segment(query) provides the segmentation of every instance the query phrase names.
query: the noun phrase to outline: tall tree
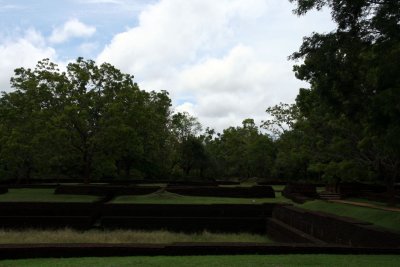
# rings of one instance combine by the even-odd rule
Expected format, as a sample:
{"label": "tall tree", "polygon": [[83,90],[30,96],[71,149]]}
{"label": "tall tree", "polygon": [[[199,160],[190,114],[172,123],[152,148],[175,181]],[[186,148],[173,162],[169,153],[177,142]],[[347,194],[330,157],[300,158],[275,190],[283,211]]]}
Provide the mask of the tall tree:
{"label": "tall tree", "polygon": [[76,62],[68,64],[66,72],[60,72],[56,65],[48,60],[40,61],[34,70],[22,68],[16,70],[11,82],[16,91],[4,94],[0,100],[0,127],[2,142],[0,149],[0,163],[5,171],[17,177],[28,177],[35,173],[40,176],[45,175],[61,175],[82,177],[86,184],[93,178],[121,176],[122,169],[125,177],[130,177],[132,168],[144,176],[154,175],[154,170],[162,171],[170,114],[170,100],[166,92],[144,92],[133,81],[133,76],[122,72],[107,63],[96,65],[94,61],[78,58]]}
{"label": "tall tree", "polygon": [[[398,104],[400,100],[400,67],[398,63],[400,56],[400,2],[389,0],[375,0],[371,1],[355,0],[289,0],[298,4],[295,13],[302,15],[315,8],[320,9],[325,6],[330,7],[333,20],[337,23],[337,28],[329,34],[314,34],[310,37],[306,37],[299,51],[293,54],[292,59],[304,59],[303,64],[294,67],[297,77],[310,83],[314,101],[325,111],[330,114],[327,123],[349,125],[355,130],[356,134],[347,132],[348,127],[338,127],[342,130],[337,136],[347,136],[343,140],[355,137],[352,150],[357,150],[358,158],[363,160],[368,168],[373,168],[382,181],[385,181],[392,200],[394,199],[394,184],[399,179],[400,167],[400,109]],[[306,90],[302,90],[299,95],[297,101],[300,107],[304,109],[309,103]]]}

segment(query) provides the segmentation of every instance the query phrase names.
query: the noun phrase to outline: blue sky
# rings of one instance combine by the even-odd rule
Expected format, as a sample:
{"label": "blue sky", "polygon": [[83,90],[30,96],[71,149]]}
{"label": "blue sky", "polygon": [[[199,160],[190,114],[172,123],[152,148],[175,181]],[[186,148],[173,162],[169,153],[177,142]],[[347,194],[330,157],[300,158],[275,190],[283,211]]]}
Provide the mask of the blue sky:
{"label": "blue sky", "polygon": [[280,102],[293,102],[299,88],[308,86],[295,79],[292,69],[293,62],[288,61],[287,57],[299,48],[303,37],[314,32],[327,32],[334,28],[327,10],[312,13],[300,18],[292,14],[293,5],[285,0],[71,0],[62,1],[40,0],[35,1],[21,0],[0,0],[0,91],[10,91],[9,80],[15,67],[33,67],[38,60],[48,57],[62,66],[80,56],[102,62],[109,62],[123,71],[134,75],[141,88],[147,90],[168,90],[173,100],[174,108],[179,111],[186,111],[198,117],[203,126],[210,126],[220,131],[226,127],[239,125],[244,118],[253,118],[258,122],[266,118],[265,109]]}

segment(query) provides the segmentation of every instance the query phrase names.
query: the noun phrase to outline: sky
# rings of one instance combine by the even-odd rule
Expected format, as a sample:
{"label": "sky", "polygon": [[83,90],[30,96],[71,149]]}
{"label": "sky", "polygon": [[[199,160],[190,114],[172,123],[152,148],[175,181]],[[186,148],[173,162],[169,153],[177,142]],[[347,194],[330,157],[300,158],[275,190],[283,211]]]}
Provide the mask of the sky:
{"label": "sky", "polygon": [[0,91],[12,92],[9,81],[16,67],[34,67],[39,60],[49,58],[62,67],[81,56],[87,59],[93,59],[99,64],[106,62],[134,76],[141,89],[148,91],[168,90],[175,111],[186,111],[197,117],[203,126],[213,128],[220,132],[230,126],[239,126],[244,119],[253,118],[257,125],[267,118],[266,108],[281,103],[293,103],[299,89],[309,85],[296,79],[292,70],[295,62],[288,60],[288,56],[299,49],[304,36],[308,36],[313,32],[328,32],[335,29],[328,10],[311,12],[305,16],[299,17],[291,13],[295,6],[287,0],[63,0],[0,0]]}

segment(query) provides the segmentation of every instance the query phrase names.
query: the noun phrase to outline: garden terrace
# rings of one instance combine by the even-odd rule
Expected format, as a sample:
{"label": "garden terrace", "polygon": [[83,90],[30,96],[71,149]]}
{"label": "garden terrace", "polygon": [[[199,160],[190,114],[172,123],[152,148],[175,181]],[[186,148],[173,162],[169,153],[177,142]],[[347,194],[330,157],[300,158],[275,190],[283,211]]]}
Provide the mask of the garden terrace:
{"label": "garden terrace", "polygon": [[[261,243],[236,244],[234,240],[220,245],[196,244],[169,245],[151,246],[136,244],[105,246],[103,243],[87,246],[77,244],[48,246],[42,246],[38,250],[39,255],[45,251],[60,251],[52,255],[63,254],[73,256],[99,256],[97,248],[104,249],[109,248],[118,255],[126,253],[142,253],[149,255],[176,253],[170,251],[181,251],[182,255],[192,255],[198,253],[211,254],[216,250],[220,253],[277,253],[278,248],[290,253],[304,253],[348,250],[357,253],[365,253],[371,248],[387,253],[391,249],[397,252],[400,248],[400,235],[386,229],[382,229],[368,222],[303,209],[310,208],[310,204],[321,203],[321,209],[329,211],[330,205],[343,205],[316,200],[295,206],[289,205],[290,201],[278,194],[275,198],[226,198],[195,196],[184,196],[164,191],[159,191],[146,195],[121,195],[108,202],[102,201],[96,196],[51,194],[51,189],[12,189],[7,193],[0,196],[0,227],[11,229],[24,228],[28,231],[39,231],[33,229],[62,229],[66,227],[92,231],[115,231],[122,228],[126,231],[136,231],[140,230],[153,231],[167,230],[176,232],[197,233],[209,232],[213,233],[235,234],[244,232],[253,233],[275,242],[285,243],[286,245],[271,244],[267,241]],[[13,249],[18,250],[23,255],[28,255],[29,245],[13,245]],[[68,202],[64,197],[80,199],[87,198],[85,202]],[[78,248],[83,246],[88,254],[79,254]],[[36,197],[42,201],[34,201],[34,192],[39,193]],[[43,201],[51,197],[53,202]],[[18,198],[27,201],[18,203]],[[56,201],[57,197],[64,201]]]}

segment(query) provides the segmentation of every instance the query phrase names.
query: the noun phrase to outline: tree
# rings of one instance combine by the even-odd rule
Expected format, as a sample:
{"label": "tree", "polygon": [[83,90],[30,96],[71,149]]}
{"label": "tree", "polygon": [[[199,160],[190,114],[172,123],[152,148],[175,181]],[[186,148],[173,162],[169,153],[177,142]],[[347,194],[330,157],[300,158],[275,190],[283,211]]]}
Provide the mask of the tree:
{"label": "tree", "polygon": [[270,118],[262,122],[261,127],[268,131],[269,134],[275,139],[279,138],[279,136],[292,129],[299,115],[297,107],[294,103],[290,105],[285,103],[280,103],[280,104],[267,108],[266,112],[270,117]]}
{"label": "tree", "polygon": [[[298,4],[295,13],[302,15],[314,8],[319,9],[325,6],[331,7],[333,20],[337,23],[337,29],[327,34],[315,34],[305,38],[299,51],[292,55],[291,59],[303,59],[304,63],[294,67],[297,78],[309,82],[315,103],[330,114],[327,123],[340,125],[339,140],[349,140],[354,134],[348,133],[348,126],[356,132],[351,151],[357,151],[357,153],[350,153],[342,159],[352,161],[356,160],[375,172],[381,181],[385,182],[393,202],[394,199],[394,184],[398,180],[400,171],[400,144],[398,136],[400,136],[400,109],[398,105],[400,98],[400,67],[397,61],[400,55],[400,2],[389,0],[360,1],[318,0],[289,0]],[[305,89],[298,96],[298,106],[306,106]],[[330,138],[330,144],[339,138]]]}
{"label": "tree", "polygon": [[170,100],[166,92],[147,92],[140,90],[130,74],[125,74],[109,64],[96,65],[94,61],[78,58],[76,62],[68,64],[66,72],[60,72],[56,65],[47,59],[39,62],[34,70],[22,68],[16,70],[11,82],[15,92],[4,93],[0,101],[0,127],[2,142],[0,149],[0,164],[9,175],[28,178],[33,174],[38,175],[80,177],[87,183],[94,178],[99,178],[120,176],[123,168],[125,177],[129,178],[133,169],[147,177],[165,171],[164,161],[170,115]]}
{"label": "tree", "polygon": [[268,136],[261,133],[255,124],[253,119],[245,119],[242,123],[242,127],[230,127],[224,130],[222,134],[219,134],[213,139],[209,137],[208,139],[206,148],[209,153],[217,173],[221,176],[228,177],[239,177],[243,178],[260,177],[264,178],[269,176],[272,169],[272,165],[275,154],[275,150],[273,142]]}
{"label": "tree", "polygon": [[[197,169],[199,178],[203,178],[208,158],[203,141],[204,137],[199,134],[202,128],[197,119],[186,112],[179,112],[172,115],[170,123],[170,143],[173,149],[172,153],[173,157],[171,168],[176,175],[180,175],[188,178],[193,171]],[[176,167],[180,167],[177,172]]]}

